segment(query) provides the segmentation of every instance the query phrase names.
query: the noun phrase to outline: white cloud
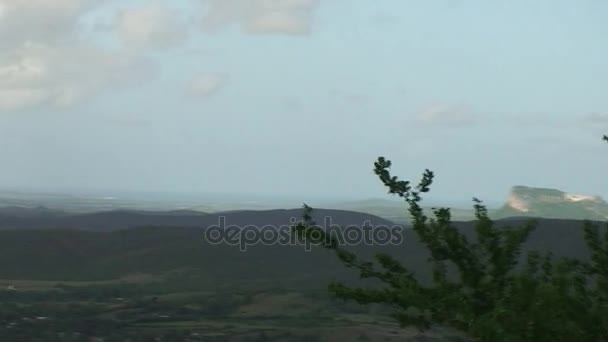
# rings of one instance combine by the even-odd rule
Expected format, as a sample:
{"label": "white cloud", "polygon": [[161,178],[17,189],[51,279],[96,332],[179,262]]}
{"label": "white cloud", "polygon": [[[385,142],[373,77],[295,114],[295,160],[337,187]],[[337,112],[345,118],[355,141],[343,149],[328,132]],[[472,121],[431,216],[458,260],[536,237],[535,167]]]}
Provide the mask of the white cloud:
{"label": "white cloud", "polygon": [[236,24],[244,31],[249,33],[270,34],[268,33],[283,34],[306,34],[310,33],[315,12],[319,4],[319,0],[205,0],[208,5],[208,11],[203,20],[203,27],[208,30],[212,30],[224,26],[231,24]]}
{"label": "white cloud", "polygon": [[45,102],[49,99],[49,94],[45,89],[25,88],[12,88],[8,89],[0,89],[0,110],[12,111],[24,109],[33,106],[37,106]]}
{"label": "white cloud", "polygon": [[105,51],[97,48],[84,45],[80,45],[69,47],[53,47],[42,44],[27,44],[20,48],[0,55],[0,110],[15,110],[35,108],[39,106],[66,107],[76,104],[85,99],[106,89],[126,84],[135,80],[143,80],[151,74],[150,65],[137,56],[116,52]]}
{"label": "white cloud", "polygon": [[[143,80],[153,73],[145,54],[148,48],[164,48],[183,40],[189,29],[181,19],[189,18],[188,14],[172,9],[168,0],[158,0],[135,7],[120,6],[120,2],[113,0],[0,0],[0,110],[25,110],[40,107],[68,107],[82,102],[102,92]],[[319,0],[203,0],[208,6],[203,22],[206,28],[211,29],[233,24],[239,26],[244,32],[256,33],[305,34],[310,33],[314,14],[319,5]],[[226,81],[225,75],[205,73],[193,78],[188,85],[188,92],[195,97],[208,97],[219,91]],[[96,34],[107,35],[117,34],[124,44],[116,50],[109,50],[101,45],[109,42]],[[96,31],[95,14],[113,25],[110,31]],[[109,11],[95,11],[100,7],[110,3],[118,5]],[[113,14],[118,15],[114,21]]]}
{"label": "white cloud", "polygon": [[119,17],[117,25],[120,36],[125,44],[137,48],[141,47],[162,48],[176,44],[182,41],[185,37],[185,31],[178,21],[178,13],[161,4],[152,4],[147,6],[125,10]]}
{"label": "white cloud", "polygon": [[94,0],[0,0],[0,110],[5,111],[25,110],[40,107],[69,107],[106,90],[145,79],[151,74],[150,65],[142,56],[123,50],[110,51],[95,45],[94,41],[82,33],[81,19],[95,6],[106,2]]}
{"label": "white cloud", "polygon": [[224,75],[212,73],[200,73],[191,79],[188,85],[187,91],[190,96],[202,98],[211,96],[218,92],[223,85],[224,85],[226,81],[226,77]]}
{"label": "white cloud", "polygon": [[475,123],[475,117],[470,108],[460,105],[454,105],[437,104],[426,107],[417,114],[416,118],[419,123],[426,125],[431,125],[435,126],[444,125],[463,125]]}
{"label": "white cloud", "polygon": [[79,24],[80,16],[100,1],[90,0],[0,0],[1,15],[0,20],[0,46],[4,49],[21,45],[25,42],[44,42],[52,44],[66,41],[74,38],[74,34]]}

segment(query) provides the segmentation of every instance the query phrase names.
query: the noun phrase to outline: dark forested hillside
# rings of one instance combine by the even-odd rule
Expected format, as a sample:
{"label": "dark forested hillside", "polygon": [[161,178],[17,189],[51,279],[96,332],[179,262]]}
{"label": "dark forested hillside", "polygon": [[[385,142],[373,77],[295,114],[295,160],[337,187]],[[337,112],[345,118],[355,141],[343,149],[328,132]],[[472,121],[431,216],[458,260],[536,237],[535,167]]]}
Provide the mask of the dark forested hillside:
{"label": "dark forested hillside", "polygon": [[[270,225],[277,226],[286,226],[294,223],[293,220],[301,220],[301,209],[286,209],[255,211],[249,210],[222,212],[211,214],[193,211],[171,211],[165,212],[120,210],[81,214],[68,214],[40,215],[38,210],[33,209],[29,211],[0,210],[0,229],[49,229],[53,228],[87,230],[94,231],[109,231],[146,226],[192,227],[203,228],[219,224],[220,217],[224,217],[226,225],[236,225],[242,227],[249,225],[258,226]],[[344,210],[329,210],[319,209],[315,216],[315,220],[322,223],[325,217],[331,217],[332,223],[339,225],[363,225],[367,220],[373,225],[392,225],[392,222],[374,215]]]}
{"label": "dark forested hillside", "polygon": [[[204,238],[204,229],[191,227],[141,227],[106,232],[98,232],[67,229],[45,229],[35,230],[25,229],[0,231],[0,278],[8,279],[98,280],[119,278],[132,274],[141,273],[162,275],[170,271],[192,269],[211,282],[246,282],[256,280],[293,281],[307,279],[307,287],[314,283],[324,287],[331,277],[351,273],[342,267],[339,261],[326,250],[315,248],[306,252],[302,246],[276,245],[250,245],[244,253],[238,246],[223,244],[208,244]],[[583,238],[582,221],[542,219],[526,244],[528,248],[553,251],[557,255],[586,257],[587,253]],[[353,247],[360,255],[369,256],[373,253],[386,252],[398,256],[405,264],[423,276],[428,275],[427,254],[411,230],[405,229],[403,244],[394,246],[366,246],[362,244]],[[457,226],[467,235],[472,236],[473,227],[471,222],[457,222]],[[525,219],[498,220],[499,225],[513,225]],[[278,219],[289,216],[290,211],[276,211]],[[345,222],[345,218],[336,218],[335,221]],[[320,209],[317,214],[324,213]]]}

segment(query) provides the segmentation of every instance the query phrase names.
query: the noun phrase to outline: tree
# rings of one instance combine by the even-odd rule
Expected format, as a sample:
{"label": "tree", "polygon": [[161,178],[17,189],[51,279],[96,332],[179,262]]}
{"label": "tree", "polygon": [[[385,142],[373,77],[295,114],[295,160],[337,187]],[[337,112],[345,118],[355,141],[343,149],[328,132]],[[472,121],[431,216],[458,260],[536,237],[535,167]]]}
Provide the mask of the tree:
{"label": "tree", "polygon": [[415,326],[424,330],[436,324],[453,327],[480,341],[603,341],[608,339],[607,327],[608,273],[608,228],[602,239],[598,227],[589,222],[585,222],[585,236],[592,251],[592,257],[589,263],[567,258],[554,258],[550,253],[543,255],[534,251],[522,255],[522,246],[535,227],[534,221],[515,227],[500,228],[489,218],[487,209],[480,200],[474,199],[475,221],[475,239],[470,240],[452,225],[449,208],[433,209],[433,217],[428,217],[421,206],[422,195],[429,192],[434,178],[433,171],[425,170],[419,183],[415,186],[390,174],[391,161],[381,157],[374,164],[374,172],[388,189],[388,193],[403,199],[411,216],[411,226],[418,238],[429,251],[433,274],[431,285],[421,284],[414,274],[389,255],[377,254],[374,262],[363,261],[340,245],[334,236],[327,234],[311,220],[312,208],[304,203],[303,221],[293,228],[302,238],[333,251],[346,267],[357,270],[361,277],[379,280],[385,287],[352,287],[333,281],[329,286],[330,293],[340,299],[353,300],[361,304],[381,303],[395,308],[394,317],[404,326]]}

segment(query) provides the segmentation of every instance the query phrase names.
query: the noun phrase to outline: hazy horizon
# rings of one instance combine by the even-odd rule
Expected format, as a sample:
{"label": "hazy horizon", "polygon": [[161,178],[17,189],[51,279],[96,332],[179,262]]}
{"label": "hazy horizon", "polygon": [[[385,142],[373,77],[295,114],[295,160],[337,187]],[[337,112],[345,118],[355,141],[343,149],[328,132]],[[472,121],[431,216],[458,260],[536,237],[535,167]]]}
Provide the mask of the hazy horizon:
{"label": "hazy horizon", "polygon": [[391,199],[371,170],[378,155],[393,160],[395,175],[417,182],[425,167],[435,171],[437,179],[429,200],[463,202],[475,196],[492,203],[503,200],[513,185],[555,188],[569,192],[608,197],[604,171],[608,166],[608,146],[600,140],[608,130],[608,44],[603,43],[608,33],[608,2],[599,0],[482,2],[478,1],[251,0],[107,0],[18,1],[0,0],[0,160],[0,189],[28,189],[32,191],[212,194],[244,194],[296,198]]}

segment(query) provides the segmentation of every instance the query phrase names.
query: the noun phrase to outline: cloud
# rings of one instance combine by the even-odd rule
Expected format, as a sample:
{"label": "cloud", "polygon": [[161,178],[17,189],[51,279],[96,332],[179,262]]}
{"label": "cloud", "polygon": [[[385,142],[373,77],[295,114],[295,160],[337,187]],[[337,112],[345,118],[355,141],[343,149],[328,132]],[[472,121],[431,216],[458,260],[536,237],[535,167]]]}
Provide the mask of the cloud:
{"label": "cloud", "polygon": [[144,80],[152,74],[151,65],[137,56],[124,54],[119,52],[105,51],[97,48],[84,45],[80,45],[69,47],[53,47],[42,44],[26,44],[22,47],[0,55],[0,109],[7,110],[20,110],[33,108],[41,106],[62,107],[72,106],[89,97],[104,90],[122,85],[126,85],[133,81]]}
{"label": "cloud", "polygon": [[0,111],[12,111],[34,109],[38,107],[70,107],[104,91],[148,79],[152,74],[152,64],[142,56],[123,49],[109,50],[96,45],[93,40],[86,36],[86,32],[81,25],[81,19],[103,1],[83,0],[0,0]]}
{"label": "cloud", "polygon": [[100,1],[88,0],[0,0],[0,47],[4,49],[21,45],[25,42],[43,42],[54,44],[73,39],[75,32],[79,25],[78,18]]}
{"label": "cloud", "polygon": [[582,120],[583,124],[593,125],[594,126],[607,126],[608,124],[608,113],[603,113],[596,112],[583,116]]}
{"label": "cloud", "polygon": [[586,136],[601,137],[608,134],[608,113],[597,112],[593,112],[585,115],[579,116],[576,121],[571,123],[568,127],[569,129],[576,128],[581,129],[581,136]]}
{"label": "cloud", "polygon": [[476,118],[471,109],[466,106],[458,105],[434,104],[423,109],[416,115],[416,119],[420,124],[433,126],[454,125],[462,125],[473,124],[476,122]]}
{"label": "cloud", "polygon": [[285,34],[296,35],[307,34],[311,32],[314,14],[319,4],[319,0],[207,0],[208,10],[203,19],[203,29],[208,30],[214,30],[232,24],[238,25],[244,32],[258,34]]}
{"label": "cloud", "polygon": [[21,89],[0,89],[0,110],[4,110],[8,111],[19,110],[44,103],[49,97],[47,92],[42,89],[23,88]]}
{"label": "cloud", "polygon": [[180,43],[185,37],[185,30],[178,21],[178,12],[160,4],[151,4],[147,6],[130,9],[123,11],[118,18],[117,26],[119,34],[122,40],[126,45],[137,48],[163,48]]}
{"label": "cloud", "polygon": [[211,73],[200,73],[192,78],[188,84],[187,88],[187,92],[190,96],[200,98],[204,98],[209,97],[217,93],[220,89],[226,82],[226,76],[221,74]]}
{"label": "cloud", "polygon": [[[168,7],[170,2],[164,0],[135,7],[110,6],[110,11],[103,5],[121,2],[108,0],[0,0],[0,111],[10,111],[73,106],[106,91],[146,81],[154,74],[153,64],[146,56],[147,49],[164,48],[182,41],[188,32],[185,19],[189,18],[188,14]],[[263,34],[306,34],[310,32],[315,11],[319,5],[319,0],[201,0],[208,5],[202,25],[208,29],[217,29],[230,25],[238,25],[244,32]],[[225,75],[204,73],[195,77],[188,84],[188,92],[195,97],[208,97],[219,91],[226,81]],[[117,35],[124,44],[112,49],[102,46],[108,42],[106,35]],[[98,21],[103,19],[112,27],[102,27]]]}

